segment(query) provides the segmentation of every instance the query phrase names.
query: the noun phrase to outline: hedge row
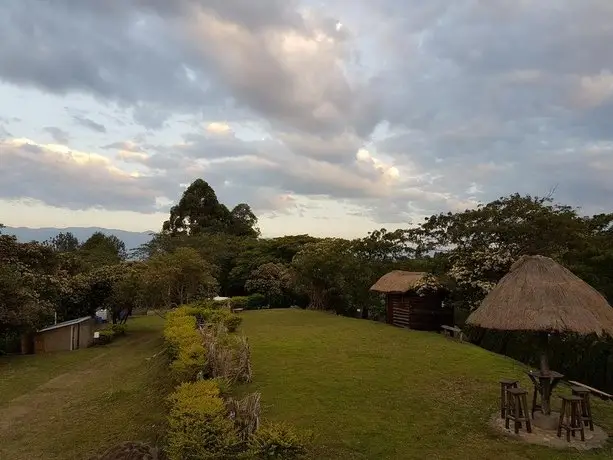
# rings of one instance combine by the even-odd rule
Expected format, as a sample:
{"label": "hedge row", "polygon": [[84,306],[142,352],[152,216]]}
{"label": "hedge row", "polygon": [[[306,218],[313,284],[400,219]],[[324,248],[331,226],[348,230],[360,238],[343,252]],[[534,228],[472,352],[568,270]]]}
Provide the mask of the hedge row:
{"label": "hedge row", "polygon": [[[232,380],[224,372],[223,366],[210,361],[227,359],[230,364],[238,366],[242,376],[242,360],[245,356],[246,339],[231,335],[243,319],[226,308],[220,308],[210,304],[199,304],[179,307],[167,314],[164,335],[172,362],[171,367],[174,377],[181,383],[170,397],[169,429],[167,443],[168,460],[199,459],[294,459],[305,454],[306,437],[298,435],[289,427],[278,424],[266,424],[258,427],[259,415],[259,394],[251,395],[256,404],[244,404],[250,397],[242,401],[236,401],[229,397]],[[251,430],[245,430],[245,419],[249,419],[248,426],[255,419],[255,427]],[[220,375],[224,378],[203,379]]]}
{"label": "hedge row", "polygon": [[251,310],[260,309],[266,306],[266,297],[261,294],[258,293],[247,296],[237,296],[229,298],[232,308],[242,308],[247,310]]}

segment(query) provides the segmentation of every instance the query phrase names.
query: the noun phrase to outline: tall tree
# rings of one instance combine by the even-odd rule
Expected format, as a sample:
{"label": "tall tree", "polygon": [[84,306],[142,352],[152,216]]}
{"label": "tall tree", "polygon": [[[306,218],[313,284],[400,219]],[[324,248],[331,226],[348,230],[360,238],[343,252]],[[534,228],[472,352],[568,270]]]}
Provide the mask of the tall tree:
{"label": "tall tree", "polygon": [[202,179],[197,179],[185,190],[178,204],[170,208],[170,213],[169,220],[165,221],[163,225],[163,231],[172,235],[183,234],[194,235],[202,233],[221,232],[226,229],[230,221],[230,212],[227,207],[219,203],[218,199],[213,189],[207,182]]}

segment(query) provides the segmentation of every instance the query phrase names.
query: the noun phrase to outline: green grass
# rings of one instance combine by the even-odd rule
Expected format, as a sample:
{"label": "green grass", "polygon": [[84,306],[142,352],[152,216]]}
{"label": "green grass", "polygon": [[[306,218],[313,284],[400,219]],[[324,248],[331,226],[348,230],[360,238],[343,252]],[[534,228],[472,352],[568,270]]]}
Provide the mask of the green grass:
{"label": "green grass", "polygon": [[[242,330],[249,338],[252,349],[254,382],[240,391],[261,391],[264,418],[289,422],[299,428],[311,430],[315,435],[313,459],[498,459],[608,459],[613,457],[611,444],[599,451],[584,453],[527,445],[495,433],[488,427],[488,420],[497,409],[499,394],[499,378],[520,378],[522,386],[530,388],[520,363],[469,344],[460,344],[433,333],[410,331],[368,321],[339,317],[323,313],[291,309],[245,312]],[[613,428],[613,402],[594,401],[593,410],[596,422],[610,433]]]}
{"label": "green grass", "polygon": [[164,433],[166,410],[164,400],[170,389],[167,377],[167,361],[161,352],[163,345],[161,334],[163,319],[154,317],[135,317],[128,321],[128,335],[117,339],[109,345],[68,352],[61,352],[37,355],[4,357],[0,359],[0,458],[13,460],[56,459],[87,459],[116,443],[129,440],[140,440],[156,443]]}

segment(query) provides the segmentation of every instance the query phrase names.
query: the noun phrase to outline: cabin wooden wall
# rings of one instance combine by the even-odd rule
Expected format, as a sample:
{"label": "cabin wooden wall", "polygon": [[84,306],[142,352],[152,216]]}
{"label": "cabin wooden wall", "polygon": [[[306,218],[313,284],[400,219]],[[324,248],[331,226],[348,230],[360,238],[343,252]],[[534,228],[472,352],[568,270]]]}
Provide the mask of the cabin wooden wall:
{"label": "cabin wooden wall", "polygon": [[424,296],[406,293],[407,294],[387,294],[387,322],[393,325],[417,330],[434,331],[440,331],[442,324],[453,325],[453,310],[450,308],[442,308],[442,296],[437,294]]}

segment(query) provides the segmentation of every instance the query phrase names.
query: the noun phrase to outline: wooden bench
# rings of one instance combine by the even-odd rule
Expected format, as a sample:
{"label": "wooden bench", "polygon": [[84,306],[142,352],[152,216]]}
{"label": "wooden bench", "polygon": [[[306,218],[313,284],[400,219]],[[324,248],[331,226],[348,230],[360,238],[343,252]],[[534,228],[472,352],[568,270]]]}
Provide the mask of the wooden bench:
{"label": "wooden bench", "polygon": [[443,334],[447,336],[458,340],[463,343],[464,338],[464,334],[463,334],[461,329],[455,326],[451,327],[453,326],[442,325],[441,327]]}
{"label": "wooden bench", "polygon": [[234,308],[233,311],[235,313],[239,313],[245,310],[244,309],[244,308]]}
{"label": "wooden bench", "polygon": [[590,391],[590,393],[599,398],[603,400],[609,400],[613,401],[613,395],[606,393],[602,391],[581,383],[576,381],[568,381],[568,383],[572,386],[576,386],[584,388]]}

